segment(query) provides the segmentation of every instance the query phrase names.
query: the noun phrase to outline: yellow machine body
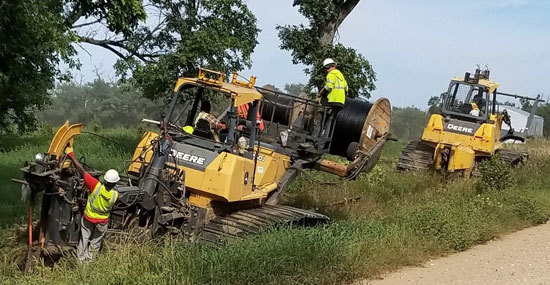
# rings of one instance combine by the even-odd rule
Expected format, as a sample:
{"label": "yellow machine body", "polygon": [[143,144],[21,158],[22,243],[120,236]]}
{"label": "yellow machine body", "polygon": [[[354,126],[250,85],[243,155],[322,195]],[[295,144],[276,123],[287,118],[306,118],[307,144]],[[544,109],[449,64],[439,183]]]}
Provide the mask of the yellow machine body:
{"label": "yellow machine body", "polygon": [[[434,148],[433,159],[435,169],[444,169],[449,172],[462,171],[466,173],[471,173],[480,157],[487,157],[495,154],[496,150],[502,147],[500,140],[501,136],[501,127],[503,120],[503,115],[496,113],[488,115],[488,120],[482,123],[478,123],[455,117],[451,117],[440,114],[432,114],[427,125],[423,130],[422,139],[423,143],[430,145]],[[488,79],[481,78],[476,82],[476,86],[480,86],[486,90],[489,94],[494,93],[499,85],[495,82]],[[454,77],[452,83],[469,81],[463,77]]]}
{"label": "yellow machine body", "polygon": [[[278,182],[290,166],[290,157],[278,153],[272,150],[261,146],[256,164],[256,171],[254,171],[254,160],[246,158],[227,152],[221,153],[209,164],[204,171],[182,166],[178,166],[185,174],[185,186],[191,194],[190,199],[191,203],[201,207],[209,207],[211,201],[239,202],[266,199],[269,193],[275,190]],[[141,166],[150,163],[153,153],[150,147],[153,141],[158,137],[157,133],[147,132],[142,137],[134,153],[133,162],[129,167],[129,172],[138,176]],[[168,166],[175,166],[169,162]]]}

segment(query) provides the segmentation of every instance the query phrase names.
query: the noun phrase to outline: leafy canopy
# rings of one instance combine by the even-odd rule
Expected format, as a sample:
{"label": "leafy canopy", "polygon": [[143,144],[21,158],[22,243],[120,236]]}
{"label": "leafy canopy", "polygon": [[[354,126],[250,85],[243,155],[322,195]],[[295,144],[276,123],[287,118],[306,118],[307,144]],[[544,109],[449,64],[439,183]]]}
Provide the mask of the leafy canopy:
{"label": "leafy canopy", "polygon": [[363,96],[368,98],[375,87],[376,75],[367,59],[355,50],[338,43],[333,45],[334,38],[340,25],[358,3],[360,0],[330,0],[326,1],[316,0],[309,0],[305,1],[296,0],[293,6],[298,6],[299,11],[309,21],[308,25],[295,25],[277,26],[278,34],[281,41],[280,48],[291,51],[294,64],[303,64],[308,66],[304,71],[311,76],[307,88],[316,87],[320,89],[324,85],[325,75],[322,69],[322,61],[326,58],[333,58],[338,64],[337,68],[344,73],[350,89],[348,93],[349,97]]}
{"label": "leafy canopy", "polygon": [[255,17],[241,0],[210,0],[194,1],[184,0],[176,1],[154,0],[149,2],[157,15],[162,15],[156,25],[141,25],[121,43],[131,54],[138,55],[131,57],[121,57],[116,66],[119,75],[141,89],[147,98],[157,98],[167,93],[174,85],[179,76],[196,76],[199,68],[203,67],[228,73],[234,70],[241,70],[251,65],[250,57],[257,43],[256,39],[260,30],[256,26],[257,21]]}
{"label": "leafy canopy", "polygon": [[103,22],[107,28],[117,33],[130,31],[136,26],[138,21],[145,19],[145,12],[140,0],[119,0],[105,1],[83,0],[28,0],[12,1],[0,0],[0,133],[13,131],[24,132],[35,127],[36,123],[35,113],[51,102],[49,92],[54,86],[56,81],[65,81],[70,79],[70,73],[64,72],[60,69],[61,62],[70,68],[79,67],[79,62],[75,58],[76,53],[73,43],[79,41],[78,33],[80,28],[91,24],[85,22],[89,18],[96,18],[92,23]]}

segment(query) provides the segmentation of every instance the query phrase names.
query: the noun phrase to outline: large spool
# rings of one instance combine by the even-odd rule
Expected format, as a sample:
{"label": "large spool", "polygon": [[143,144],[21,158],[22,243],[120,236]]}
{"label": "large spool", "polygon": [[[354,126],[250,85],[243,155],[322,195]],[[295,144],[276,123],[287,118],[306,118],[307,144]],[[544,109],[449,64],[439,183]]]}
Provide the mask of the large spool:
{"label": "large spool", "polygon": [[335,125],[330,151],[331,154],[346,157],[350,144],[354,142],[358,143],[360,148],[364,150],[368,150],[375,145],[378,138],[388,133],[391,116],[391,107],[388,99],[384,98],[378,99],[374,104],[364,100],[347,98],[344,108],[337,114]]}
{"label": "large spool", "polygon": [[258,89],[262,94],[264,99],[262,103],[261,116],[263,120],[270,121],[273,117],[273,123],[276,123],[284,125],[288,125],[289,123],[290,113],[292,109],[292,100],[291,98],[280,93],[276,93],[272,91],[265,89]]}

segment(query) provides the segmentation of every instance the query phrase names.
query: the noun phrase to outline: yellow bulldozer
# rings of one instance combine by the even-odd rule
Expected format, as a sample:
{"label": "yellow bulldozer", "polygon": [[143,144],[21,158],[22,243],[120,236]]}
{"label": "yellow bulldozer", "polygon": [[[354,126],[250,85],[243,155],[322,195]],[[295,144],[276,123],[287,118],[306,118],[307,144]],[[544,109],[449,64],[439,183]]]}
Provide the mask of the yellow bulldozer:
{"label": "yellow bulldozer", "polygon": [[[533,118],[539,98],[533,98],[500,92],[497,91],[499,84],[489,79],[490,71],[477,69],[474,74],[466,73],[464,77],[456,77],[451,80],[447,92],[442,94],[441,112],[432,114],[423,132],[420,140],[411,141],[402,152],[397,165],[397,170],[413,170],[432,169],[439,170],[445,173],[459,173],[468,176],[477,173],[477,165],[483,160],[498,154],[502,158],[511,165],[518,165],[524,162],[528,157],[527,153],[522,153],[503,148],[505,141],[512,140],[525,141],[526,132],[519,133],[513,130],[507,110],[499,111],[498,98],[503,96],[535,101],[529,118],[527,122],[527,128]],[[509,131],[501,132],[503,123],[509,125]]]}
{"label": "yellow bulldozer", "polygon": [[[313,224],[329,220],[325,215],[279,204],[286,187],[302,169],[317,169],[351,179],[374,166],[388,137],[391,108],[388,99],[380,98],[373,104],[367,103],[349,104],[340,112],[344,119],[336,119],[336,129],[354,131],[338,141],[346,149],[334,151],[350,159],[349,165],[326,160],[324,155],[331,152],[335,135],[321,135],[327,109],[314,100],[255,87],[255,76],[246,81],[239,81],[236,72],[228,83],[222,73],[201,69],[197,78],[181,78],[177,81],[172,98],[160,120],[143,119],[157,127],[158,131],[145,133],[136,148],[126,174],[116,187],[120,197],[111,214],[108,233],[137,232],[154,236],[169,234],[181,236],[190,241],[200,240],[208,243],[223,244],[227,239],[243,237],[280,224]],[[59,255],[77,245],[80,233],[79,223],[87,197],[82,178],[65,157],[65,149],[73,146],[75,136],[81,133],[83,125],[66,123],[57,132],[47,152],[39,155],[22,169],[24,175],[23,188],[30,189],[31,201],[29,208],[29,256]],[[223,108],[218,117],[226,126],[217,139],[212,136],[212,132],[196,119],[200,104],[207,98]],[[37,226],[33,229],[33,198],[42,192],[41,214]],[[355,125],[349,126],[345,119],[353,112]],[[100,177],[101,172],[87,167],[92,176]],[[362,105],[366,107],[359,111],[353,111]],[[245,116],[237,110],[247,110]]]}

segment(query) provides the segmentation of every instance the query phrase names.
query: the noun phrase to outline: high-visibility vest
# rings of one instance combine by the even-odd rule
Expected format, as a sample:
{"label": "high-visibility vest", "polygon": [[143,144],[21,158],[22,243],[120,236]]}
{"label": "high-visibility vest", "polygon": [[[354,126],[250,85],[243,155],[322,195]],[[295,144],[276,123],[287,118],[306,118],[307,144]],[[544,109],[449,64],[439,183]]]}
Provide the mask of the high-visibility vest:
{"label": "high-visibility vest", "polygon": [[336,103],[345,104],[346,93],[348,90],[348,85],[342,73],[339,70],[335,69],[327,73],[324,89],[326,89],[329,93],[327,97],[329,103]]}
{"label": "high-visibility vest", "polygon": [[[237,107],[237,113],[240,118],[247,119],[248,112],[249,108],[249,104],[244,104]],[[259,110],[257,112],[257,123],[259,123],[259,129],[263,131],[264,129],[264,123],[261,117]]]}
{"label": "high-visibility vest", "polygon": [[93,192],[89,195],[84,213],[88,217],[94,219],[108,219],[110,215],[110,211],[118,198],[119,194],[116,190],[107,190],[105,186],[98,182],[95,187]]}

